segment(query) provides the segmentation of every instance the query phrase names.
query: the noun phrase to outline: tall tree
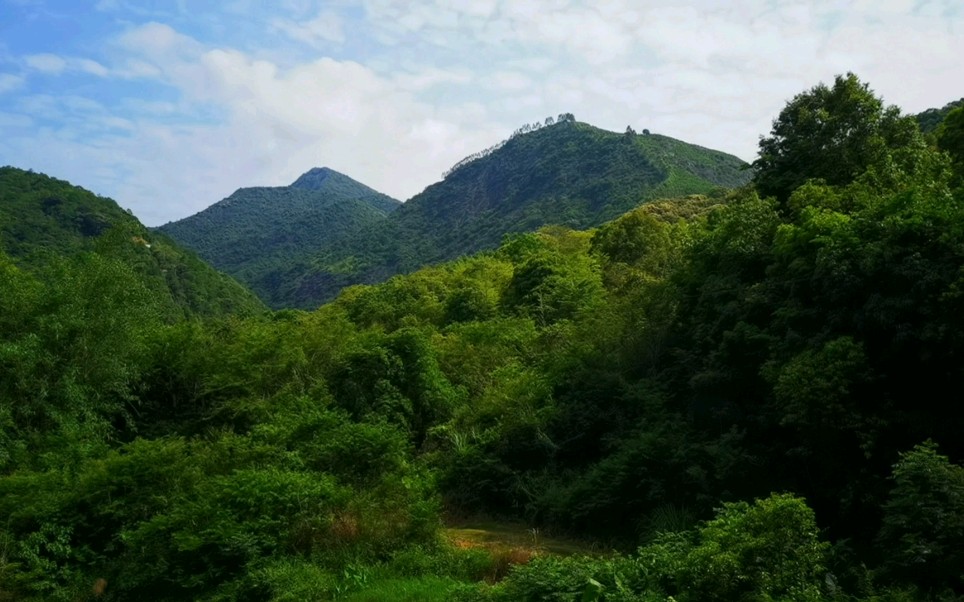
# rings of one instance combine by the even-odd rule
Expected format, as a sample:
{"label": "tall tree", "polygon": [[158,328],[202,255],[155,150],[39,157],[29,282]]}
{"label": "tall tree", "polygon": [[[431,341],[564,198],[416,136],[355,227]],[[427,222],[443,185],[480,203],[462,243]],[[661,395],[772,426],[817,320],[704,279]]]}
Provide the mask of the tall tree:
{"label": "tall tree", "polygon": [[771,136],[760,138],[759,157],[753,163],[755,185],[763,196],[773,196],[783,203],[797,187],[812,179],[820,179],[831,185],[848,185],[866,172],[914,174],[919,168],[920,156],[927,146],[913,118],[902,116],[896,106],[886,107],[870,88],[850,72],[845,76],[837,76],[832,87],[821,84],[794,97],[774,120]]}

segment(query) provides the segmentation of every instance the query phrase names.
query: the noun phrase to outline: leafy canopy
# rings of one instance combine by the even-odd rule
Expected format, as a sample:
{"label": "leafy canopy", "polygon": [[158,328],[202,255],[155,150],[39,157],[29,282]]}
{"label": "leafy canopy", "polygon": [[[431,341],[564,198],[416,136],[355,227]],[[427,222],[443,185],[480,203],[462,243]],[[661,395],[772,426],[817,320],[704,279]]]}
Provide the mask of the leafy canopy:
{"label": "leafy canopy", "polygon": [[755,185],[762,196],[775,196],[780,202],[786,202],[793,191],[811,179],[820,179],[831,185],[848,185],[870,170],[880,173],[895,171],[911,175],[919,170],[920,156],[926,145],[914,118],[902,116],[896,106],[885,107],[881,99],[852,73],[843,76],[837,76],[831,88],[822,83],[794,97],[781,112],[773,124],[771,135],[760,139],[758,159],[752,163]]}

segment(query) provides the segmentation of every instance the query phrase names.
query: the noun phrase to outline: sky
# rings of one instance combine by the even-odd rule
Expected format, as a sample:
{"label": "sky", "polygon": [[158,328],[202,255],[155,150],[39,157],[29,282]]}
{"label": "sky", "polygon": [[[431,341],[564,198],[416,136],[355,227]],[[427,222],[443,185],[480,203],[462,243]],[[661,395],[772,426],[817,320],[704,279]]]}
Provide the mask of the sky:
{"label": "sky", "polygon": [[961,0],[599,0],[588,2],[561,0],[0,0],[0,164],[43,172],[112,198],[151,227],[192,215],[244,186],[285,186],[312,167],[328,166],[403,201],[417,194],[460,159],[503,140],[522,125],[564,113],[608,130],[644,129],[754,160],[759,140],[790,98],[840,74],[853,71],[887,102],[911,114],[964,97],[964,5]]}

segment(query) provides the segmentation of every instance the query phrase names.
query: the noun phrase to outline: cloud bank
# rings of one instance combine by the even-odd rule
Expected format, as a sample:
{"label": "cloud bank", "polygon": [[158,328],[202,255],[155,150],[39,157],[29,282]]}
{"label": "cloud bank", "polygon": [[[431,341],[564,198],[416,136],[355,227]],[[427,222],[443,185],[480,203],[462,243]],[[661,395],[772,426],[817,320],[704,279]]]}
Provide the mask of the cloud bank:
{"label": "cloud bank", "polygon": [[99,2],[99,11],[86,11],[80,33],[70,45],[55,36],[25,41],[30,29],[77,21],[77,15],[59,14],[42,3],[0,2],[23,26],[25,37],[0,46],[0,162],[44,171],[112,197],[152,226],[195,213],[244,185],[285,185],[312,166],[329,166],[403,200],[432,183],[457,160],[501,140],[522,124],[565,112],[606,129],[643,128],[753,159],[758,138],[790,97],[841,72],[854,71],[888,101],[913,113],[963,96],[964,16],[957,2],[837,1],[820,2],[691,0],[672,4],[623,0],[588,3],[553,0],[422,1],[367,0],[364,4],[286,0],[267,12],[261,3],[239,0],[202,10],[179,5],[167,12],[138,10],[119,0]]}

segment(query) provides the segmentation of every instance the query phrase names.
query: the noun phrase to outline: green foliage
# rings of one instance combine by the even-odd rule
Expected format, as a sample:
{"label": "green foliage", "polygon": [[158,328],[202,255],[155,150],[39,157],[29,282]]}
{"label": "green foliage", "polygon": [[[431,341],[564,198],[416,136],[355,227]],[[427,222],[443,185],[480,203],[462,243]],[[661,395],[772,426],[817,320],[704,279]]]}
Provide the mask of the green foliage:
{"label": "green foliage", "polygon": [[637,210],[599,228],[592,240],[592,250],[605,256],[609,261],[630,264],[634,264],[644,259],[651,265],[646,265],[647,271],[659,273],[666,261],[665,254],[670,244],[669,235],[670,228],[648,212]]}
{"label": "green foliage", "polygon": [[794,190],[808,181],[817,179],[834,186],[847,185],[869,170],[882,173],[894,170],[911,176],[920,169],[920,155],[926,146],[912,117],[902,117],[896,107],[885,108],[882,101],[851,72],[844,76],[837,76],[832,87],[821,84],[794,97],[774,122],[771,136],[760,139],[759,157],[753,164],[755,185],[762,195],[775,197],[784,204]]}
{"label": "green foliage", "polygon": [[[572,320],[598,306],[602,293],[602,288],[598,273],[586,253],[561,252],[556,246],[568,242],[564,239],[551,242],[544,251],[528,254],[515,260],[517,264],[502,300],[503,305],[508,311],[532,318],[538,325],[545,326],[563,320]],[[579,247],[586,248],[585,242],[568,234]]]}
{"label": "green foliage", "polygon": [[784,494],[757,501],[753,504],[737,503],[724,505],[715,518],[701,527],[696,545],[686,551],[681,570],[676,576],[677,586],[687,600],[745,600],[768,599],[791,600],[821,600],[820,589],[828,545],[819,541],[814,514],[801,499]]}
{"label": "green foliage", "polygon": [[547,494],[545,498],[546,512],[551,521],[584,532],[588,531],[611,537],[630,537],[629,541],[637,540],[648,527],[648,515],[672,501],[695,502],[705,486],[702,461],[692,442],[688,441],[685,425],[662,416],[658,425],[624,437],[605,457],[589,467],[579,478],[570,480],[568,485]]}
{"label": "green foliage", "polygon": [[922,589],[940,592],[946,588],[960,594],[964,589],[964,576],[961,569],[964,564],[964,468],[949,462],[948,458],[937,453],[937,446],[931,441],[915,447],[911,452],[901,453],[892,475],[893,486],[884,508],[883,524],[878,538],[883,550],[884,564],[889,575],[904,582],[914,584]]}
{"label": "green foliage", "polygon": [[496,601],[511,601],[528,602],[547,601],[570,602],[592,602],[604,600],[623,602],[638,602],[666,599],[634,592],[623,582],[631,578],[632,562],[621,557],[607,560],[578,557],[559,558],[549,556],[536,559],[528,565],[517,567],[506,580],[484,599]]}
{"label": "green foliage", "polygon": [[964,97],[962,99],[950,102],[939,109],[935,108],[928,109],[914,116],[924,134],[931,134],[936,131],[944,121],[947,115],[956,108],[964,106]]}
{"label": "green foliage", "polygon": [[222,589],[221,596],[213,596],[214,600],[260,599],[275,602],[300,602],[306,600],[323,600],[333,598],[340,589],[338,575],[329,569],[302,558],[284,558],[284,559],[268,563],[253,570],[239,583],[234,583]]}
{"label": "green foliage", "polygon": [[170,509],[130,528],[121,537],[141,565],[153,556],[157,568],[153,571],[140,570],[122,576],[120,587],[146,591],[168,583],[186,591],[205,588],[239,574],[248,564],[263,558],[278,555],[306,555],[313,551],[338,547],[353,533],[342,534],[336,521],[345,519],[351,492],[326,475],[273,468],[237,469],[228,474],[205,479],[193,493],[192,499],[182,499]]}
{"label": "green foliage", "polygon": [[506,581],[491,591],[486,599],[529,601],[553,600],[566,601],[646,601],[761,600],[814,601],[823,599],[824,565],[829,545],[818,540],[814,514],[799,497],[783,494],[747,503],[726,504],[713,519],[688,532],[663,534],[653,543],[639,549],[635,555],[606,558],[569,557],[565,558],[545,557],[515,568]]}
{"label": "green foliage", "polygon": [[418,445],[422,443],[430,427],[442,421],[450,414],[457,399],[457,393],[439,369],[429,342],[421,332],[413,329],[403,329],[385,338],[384,343],[345,356],[331,376],[332,391],[339,404],[357,419],[384,420],[400,425],[409,432],[413,441]]}
{"label": "green foliage", "polygon": [[112,200],[97,196],[79,187],[47,176],[4,166],[0,170],[0,244],[6,253],[26,270],[39,270],[60,258],[70,259],[92,251],[105,258],[121,262],[134,272],[170,320],[188,314],[209,316],[229,314],[252,314],[262,312],[264,307],[256,297],[232,279],[216,272],[192,254],[162,235],[152,233]]}
{"label": "green foliage", "polygon": [[425,576],[416,578],[400,579],[389,579],[377,582],[361,591],[342,598],[348,602],[445,602],[453,599],[459,591],[465,589],[465,585],[454,580],[430,576]]}
{"label": "green foliage", "polygon": [[115,557],[123,547],[120,530],[126,525],[148,518],[160,508],[164,508],[170,498],[197,483],[199,474],[196,462],[190,458],[183,441],[137,442],[128,447],[125,454],[111,453],[82,465],[76,473],[55,469],[42,473],[22,473],[0,480],[2,511],[5,518],[0,530],[18,542],[10,556],[19,567],[11,582],[15,592],[25,599],[31,594],[41,599],[72,599],[80,592],[87,591],[96,578],[108,577],[109,558]]}
{"label": "green foliage", "polygon": [[[244,586],[244,579],[269,579],[281,559],[313,559],[316,569],[303,568],[303,578],[319,587],[328,572],[339,570],[346,558],[375,558],[398,546],[429,540],[434,530],[434,505],[420,473],[408,465],[397,432],[385,426],[359,430],[359,426],[317,408],[299,421],[292,414],[281,414],[248,437],[226,435],[210,440],[188,442],[181,439],[137,440],[99,459],[86,462],[73,471],[25,472],[0,480],[0,508],[7,517],[0,530],[18,542],[11,556],[15,566],[14,591],[43,598],[70,599],[96,577],[106,578],[117,599],[148,594],[154,599],[181,599]],[[337,452],[364,440],[368,448],[351,450],[357,465]]]}
{"label": "green foliage", "polygon": [[40,271],[38,280],[8,264],[3,268],[4,318],[12,323],[0,335],[0,439],[8,444],[0,454],[0,470],[8,470],[19,464],[58,464],[70,457],[81,458],[112,438],[112,424],[123,423],[137,403],[133,393],[147,361],[146,339],[159,325],[159,312],[149,292],[128,265],[96,254],[83,254],[70,261],[56,260]]}
{"label": "green foliage", "polygon": [[347,237],[369,225],[383,221],[386,216],[400,206],[399,202],[330,169],[312,169],[288,187],[264,187],[240,189],[227,198],[193,216],[161,226],[158,230],[192,249],[217,268],[245,283],[271,306],[316,307],[319,301],[306,303],[287,287],[285,273],[294,266],[307,263],[320,245]]}
{"label": "green foliage", "polygon": [[854,429],[857,425],[847,423],[859,415],[849,404],[854,395],[854,385],[867,376],[867,358],[862,346],[849,337],[842,337],[829,342],[818,351],[806,350],[794,358],[780,370],[774,389],[775,403],[779,405],[783,424],[814,430],[808,437],[816,437],[841,429]]}
{"label": "green foliage", "polygon": [[959,107],[947,113],[947,115],[937,132],[937,144],[939,149],[948,153],[951,158],[951,164],[954,175],[953,185],[959,187],[964,186],[964,107]]}
{"label": "green foliage", "polygon": [[[319,310],[199,319],[181,303],[195,293],[209,310],[231,304],[206,298],[216,290],[152,277],[165,254],[130,223],[99,230],[97,217],[65,218],[73,204],[50,202],[47,210],[81,234],[52,244],[53,254],[0,255],[0,599],[215,600],[359,599],[556,600],[949,600],[961,595],[963,411],[950,395],[964,378],[964,199],[950,192],[946,154],[921,149],[915,135],[879,154],[872,137],[867,156],[882,159],[840,184],[808,177],[780,203],[748,188],[646,204],[591,232],[555,226],[506,237],[500,249],[371,285],[353,287]],[[526,540],[567,532],[620,548],[621,554],[559,559],[557,548],[494,552],[460,539],[450,548],[439,535],[441,509],[454,518],[481,513],[518,522]],[[604,152],[608,135],[568,120],[514,138],[500,149],[457,168],[450,178],[469,177],[508,149],[538,151],[545,137],[593,137]],[[694,165],[699,156],[659,138],[622,135],[619,144],[659,147]],[[511,184],[554,185],[540,180],[556,168],[534,162]],[[3,176],[45,191],[57,182],[14,170]],[[339,264],[345,274],[393,247],[386,241],[367,256]],[[865,88],[842,83],[848,95],[873,108]],[[300,185],[323,188],[329,175],[312,173]],[[669,168],[664,188],[692,181]],[[398,259],[415,266],[426,245]],[[91,199],[65,184],[63,194]]]}
{"label": "green foliage", "polygon": [[[506,234],[534,231],[547,224],[583,228],[599,225],[644,202],[660,198],[708,192],[719,187],[743,185],[749,178],[738,158],[659,135],[629,135],[609,132],[567,119],[515,136],[491,152],[452,171],[443,181],[424,190],[386,217],[390,207],[372,206],[373,191],[331,204],[328,188],[338,175],[331,172],[316,191],[297,187],[244,189],[193,217],[160,228],[218,267],[248,284],[272,307],[314,308],[350,285],[378,283],[394,275],[498,246]],[[465,291],[460,296],[466,308],[453,307],[452,319],[463,319],[458,312],[489,312],[491,307],[481,294]]]}

